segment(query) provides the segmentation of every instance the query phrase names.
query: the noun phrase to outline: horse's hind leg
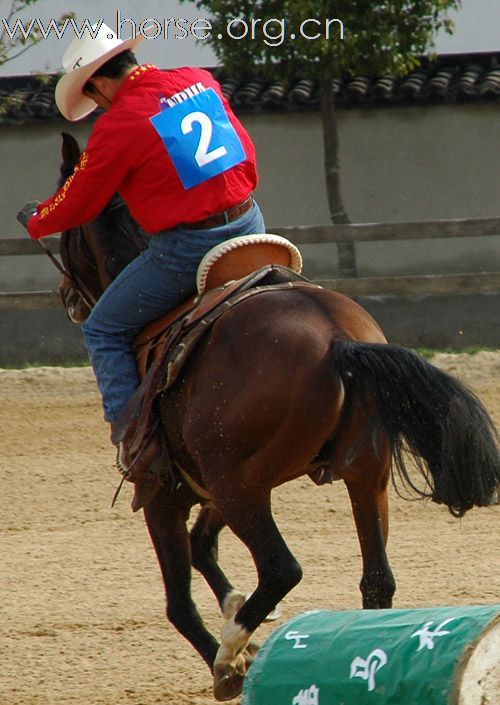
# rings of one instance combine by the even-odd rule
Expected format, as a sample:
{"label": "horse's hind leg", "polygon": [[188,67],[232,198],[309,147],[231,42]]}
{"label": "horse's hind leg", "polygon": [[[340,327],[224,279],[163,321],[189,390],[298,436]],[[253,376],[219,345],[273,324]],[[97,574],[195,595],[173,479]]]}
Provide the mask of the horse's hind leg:
{"label": "horse's hind leg", "polygon": [[388,462],[382,462],[380,458],[372,458],[371,463],[364,464],[344,479],[348,490],[362,555],[363,573],[360,585],[364,609],[390,608],[395,590],[395,581],[387,559],[386,548],[388,533],[388,506],[387,487],[390,471]]}
{"label": "horse's hind leg", "polygon": [[224,617],[231,618],[245,601],[245,596],[241,593],[236,591],[218,564],[218,535],[225,526],[225,522],[218,511],[212,507],[202,507],[195,523],[190,533],[192,560],[192,566],[202,574],[216,597]]}

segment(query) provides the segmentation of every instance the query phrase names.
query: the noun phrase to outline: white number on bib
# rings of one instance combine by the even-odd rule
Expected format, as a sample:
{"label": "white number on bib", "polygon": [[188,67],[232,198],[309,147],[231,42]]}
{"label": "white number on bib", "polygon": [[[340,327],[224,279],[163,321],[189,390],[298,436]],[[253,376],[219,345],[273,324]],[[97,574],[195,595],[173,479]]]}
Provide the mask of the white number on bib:
{"label": "white number on bib", "polygon": [[221,99],[215,91],[210,88],[154,115],[149,119],[161,138],[185,189],[195,186],[230,169],[246,159],[246,155],[240,139],[229,119]]}
{"label": "white number on bib", "polygon": [[222,145],[209,151],[213,130],[212,120],[204,113],[198,111],[189,114],[183,118],[181,125],[181,129],[184,135],[190,133],[193,129],[193,123],[198,123],[201,129],[198,146],[195,155],[195,160],[200,168],[213,161],[222,157],[227,154],[226,148]]}

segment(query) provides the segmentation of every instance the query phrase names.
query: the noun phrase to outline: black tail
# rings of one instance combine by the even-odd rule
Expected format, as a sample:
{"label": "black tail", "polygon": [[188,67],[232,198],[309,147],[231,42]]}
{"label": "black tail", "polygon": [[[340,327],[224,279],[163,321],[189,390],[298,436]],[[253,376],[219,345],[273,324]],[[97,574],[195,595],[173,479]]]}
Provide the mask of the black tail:
{"label": "black tail", "polygon": [[[498,435],[486,410],[478,398],[457,380],[438,369],[416,354],[402,347],[394,345],[361,343],[341,340],[335,344],[333,352],[334,365],[345,387],[347,400],[353,404],[358,403],[364,408],[375,408],[375,413],[370,425],[370,437],[375,438],[377,433],[383,433],[388,437],[398,474],[405,486],[421,496],[432,497],[433,501],[447,505],[453,515],[461,516],[474,506],[488,506],[498,502],[500,495],[500,453],[498,447]],[[411,453],[426,482],[426,489],[419,488],[412,480],[406,466],[404,451]]]}

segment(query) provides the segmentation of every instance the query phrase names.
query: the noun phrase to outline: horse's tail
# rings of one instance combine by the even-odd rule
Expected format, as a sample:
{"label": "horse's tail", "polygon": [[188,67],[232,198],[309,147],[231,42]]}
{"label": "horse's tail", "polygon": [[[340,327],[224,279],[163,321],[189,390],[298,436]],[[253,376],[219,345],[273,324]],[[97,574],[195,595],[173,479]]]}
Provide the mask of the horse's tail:
{"label": "horse's tail", "polygon": [[[420,496],[431,497],[433,501],[447,505],[453,515],[461,516],[474,506],[488,506],[500,501],[500,453],[498,447],[498,435],[485,408],[478,398],[457,380],[432,365],[418,355],[398,345],[364,343],[341,340],[334,345],[333,358],[335,369],[342,379],[348,404],[359,404],[361,409],[372,410],[373,417],[369,424],[371,440],[381,432],[388,438],[397,472],[405,487]],[[417,487],[405,464],[405,451],[414,457],[418,469],[425,479],[426,488]]]}

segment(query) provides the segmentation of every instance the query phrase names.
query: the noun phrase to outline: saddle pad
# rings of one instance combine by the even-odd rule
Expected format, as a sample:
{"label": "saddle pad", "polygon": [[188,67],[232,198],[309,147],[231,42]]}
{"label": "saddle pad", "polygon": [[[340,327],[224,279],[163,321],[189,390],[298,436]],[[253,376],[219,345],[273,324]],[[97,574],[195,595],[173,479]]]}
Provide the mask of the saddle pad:
{"label": "saddle pad", "polygon": [[284,237],[268,233],[240,236],[228,240],[211,249],[204,257],[200,263],[197,274],[197,288],[200,295],[206,290],[223,285],[227,282],[242,278],[266,265],[279,265],[300,273],[302,266],[302,257],[296,246]]}

